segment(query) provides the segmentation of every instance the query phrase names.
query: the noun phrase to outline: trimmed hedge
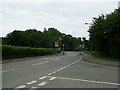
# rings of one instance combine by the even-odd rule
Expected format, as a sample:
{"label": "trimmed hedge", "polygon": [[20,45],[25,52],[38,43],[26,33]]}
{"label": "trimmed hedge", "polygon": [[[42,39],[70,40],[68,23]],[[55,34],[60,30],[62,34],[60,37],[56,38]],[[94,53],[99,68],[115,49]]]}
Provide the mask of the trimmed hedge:
{"label": "trimmed hedge", "polygon": [[1,48],[2,46],[2,59],[6,59],[19,58],[30,57],[37,56],[50,55],[55,53],[55,49],[53,48],[38,48],[24,47],[17,46],[5,45],[0,45]]}

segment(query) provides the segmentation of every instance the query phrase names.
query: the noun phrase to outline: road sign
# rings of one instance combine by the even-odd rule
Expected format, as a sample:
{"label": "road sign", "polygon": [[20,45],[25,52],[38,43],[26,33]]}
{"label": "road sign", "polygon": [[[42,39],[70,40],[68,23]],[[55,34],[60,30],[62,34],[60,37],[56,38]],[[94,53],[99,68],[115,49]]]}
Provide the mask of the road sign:
{"label": "road sign", "polygon": [[56,43],[55,41],[55,47],[58,47],[59,46],[57,41]]}

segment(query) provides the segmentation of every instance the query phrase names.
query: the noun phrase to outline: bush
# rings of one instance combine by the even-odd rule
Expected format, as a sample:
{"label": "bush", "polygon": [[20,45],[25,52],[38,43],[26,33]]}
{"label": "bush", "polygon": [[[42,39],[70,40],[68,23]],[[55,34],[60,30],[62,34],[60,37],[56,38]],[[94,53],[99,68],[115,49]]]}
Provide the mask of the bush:
{"label": "bush", "polygon": [[23,47],[18,46],[4,45],[0,45],[0,49],[2,46],[2,59],[6,59],[19,58],[29,57],[36,56],[50,55],[55,53],[55,49],[53,48],[37,48]]}

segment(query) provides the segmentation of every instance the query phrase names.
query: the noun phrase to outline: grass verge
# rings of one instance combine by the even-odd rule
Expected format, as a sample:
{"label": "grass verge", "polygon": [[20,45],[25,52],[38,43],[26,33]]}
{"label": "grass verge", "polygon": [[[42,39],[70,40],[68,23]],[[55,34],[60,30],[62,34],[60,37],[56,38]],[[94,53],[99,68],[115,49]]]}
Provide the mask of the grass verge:
{"label": "grass verge", "polygon": [[89,54],[97,58],[108,61],[115,62],[120,62],[120,59],[115,59],[108,57],[103,54],[99,52],[93,51],[85,51],[86,54]]}

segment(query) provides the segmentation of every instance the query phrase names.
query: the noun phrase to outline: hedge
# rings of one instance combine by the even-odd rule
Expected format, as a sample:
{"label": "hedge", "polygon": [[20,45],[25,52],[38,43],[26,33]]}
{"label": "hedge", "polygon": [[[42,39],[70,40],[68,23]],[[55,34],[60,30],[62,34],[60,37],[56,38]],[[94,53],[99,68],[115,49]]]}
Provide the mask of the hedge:
{"label": "hedge", "polygon": [[19,58],[30,57],[37,56],[50,55],[55,53],[55,49],[53,48],[38,48],[24,47],[17,46],[5,45],[0,45],[0,49],[2,46],[2,59],[6,59]]}

